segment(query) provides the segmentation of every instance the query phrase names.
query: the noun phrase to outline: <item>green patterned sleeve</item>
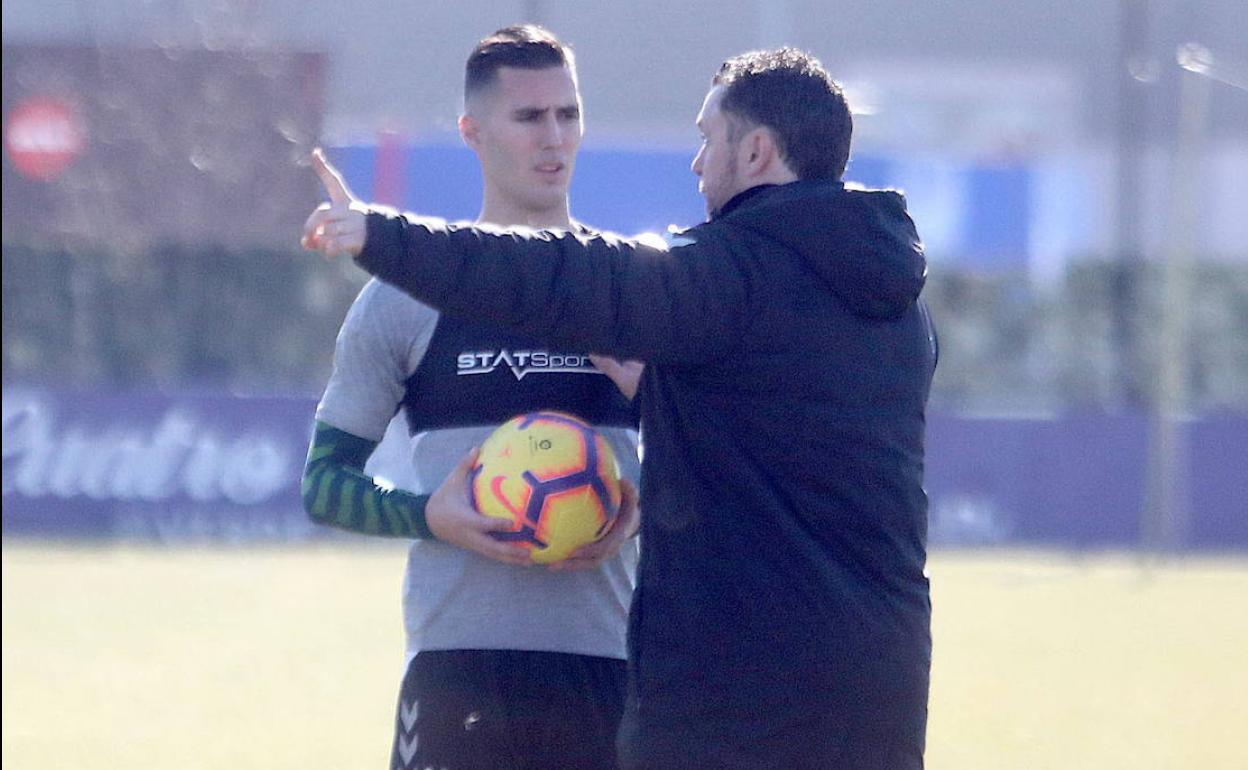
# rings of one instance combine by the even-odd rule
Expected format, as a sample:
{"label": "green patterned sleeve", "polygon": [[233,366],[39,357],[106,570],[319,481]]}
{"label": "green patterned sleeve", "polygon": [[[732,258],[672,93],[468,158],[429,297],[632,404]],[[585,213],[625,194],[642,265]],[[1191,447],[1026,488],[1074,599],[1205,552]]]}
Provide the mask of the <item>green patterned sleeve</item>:
{"label": "green patterned sleeve", "polygon": [[311,518],[318,523],[362,534],[396,537],[430,539],[434,537],[426,522],[425,512],[428,496],[413,494],[402,490],[382,488],[363,472],[364,465],[379,444],[338,429],[317,420],[301,484],[303,506]]}

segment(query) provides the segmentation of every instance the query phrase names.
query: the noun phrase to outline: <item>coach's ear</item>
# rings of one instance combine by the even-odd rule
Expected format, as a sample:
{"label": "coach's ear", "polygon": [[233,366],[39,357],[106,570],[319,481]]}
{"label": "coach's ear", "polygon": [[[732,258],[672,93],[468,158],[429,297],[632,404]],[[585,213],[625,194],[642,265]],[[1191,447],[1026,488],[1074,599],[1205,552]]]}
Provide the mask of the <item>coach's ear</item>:
{"label": "coach's ear", "polygon": [[782,163],[774,134],[769,128],[760,126],[749,131],[738,143],[738,159],[743,176],[747,179],[762,176],[771,172],[776,164]]}
{"label": "coach's ear", "polygon": [[466,145],[475,150],[478,149],[479,137],[479,123],[467,113],[458,117],[458,128],[462,139]]}

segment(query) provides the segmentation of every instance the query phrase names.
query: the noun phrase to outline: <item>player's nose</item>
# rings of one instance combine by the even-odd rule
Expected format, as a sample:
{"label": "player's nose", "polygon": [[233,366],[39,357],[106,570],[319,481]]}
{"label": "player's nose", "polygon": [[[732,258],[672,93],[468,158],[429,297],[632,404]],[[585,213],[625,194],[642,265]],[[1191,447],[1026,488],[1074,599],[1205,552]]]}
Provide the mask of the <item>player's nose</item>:
{"label": "player's nose", "polygon": [[552,116],[552,117],[544,122],[542,136],[544,147],[560,147],[565,143],[568,132],[565,127],[560,124],[560,121]]}

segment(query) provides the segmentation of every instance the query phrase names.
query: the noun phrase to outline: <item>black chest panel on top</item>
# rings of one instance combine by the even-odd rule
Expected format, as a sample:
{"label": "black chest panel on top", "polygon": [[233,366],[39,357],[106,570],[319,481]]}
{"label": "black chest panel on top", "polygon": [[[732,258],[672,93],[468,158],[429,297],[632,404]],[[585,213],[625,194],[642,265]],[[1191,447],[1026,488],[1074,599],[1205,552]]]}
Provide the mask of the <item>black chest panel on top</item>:
{"label": "black chest panel on top", "polygon": [[407,379],[403,404],[411,433],[444,428],[499,424],[520,413],[549,409],[571,413],[598,427],[638,427],[636,406],[622,395],[611,379],[597,371],[586,354],[556,350],[529,337],[470,320],[444,314],[440,316],[428,349],[416,371]]}

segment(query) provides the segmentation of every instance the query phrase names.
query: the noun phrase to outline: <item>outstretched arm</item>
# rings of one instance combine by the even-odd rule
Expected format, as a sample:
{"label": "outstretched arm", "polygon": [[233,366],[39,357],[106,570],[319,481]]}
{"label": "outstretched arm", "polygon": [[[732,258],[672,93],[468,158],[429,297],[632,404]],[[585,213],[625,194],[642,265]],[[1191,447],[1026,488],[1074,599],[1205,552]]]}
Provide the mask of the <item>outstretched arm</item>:
{"label": "outstretched arm", "polygon": [[450,225],[435,219],[372,210],[366,217],[366,243],[355,259],[362,268],[443,312],[475,318],[547,341],[623,359],[682,364],[722,358],[738,345],[749,323],[749,271],[718,231],[707,231],[697,244],[668,251],[610,235],[587,238],[570,232],[501,231]]}
{"label": "outstretched arm", "polygon": [[349,253],[364,269],[435,308],[529,334],[544,340],[625,359],[685,363],[720,358],[736,347],[750,321],[750,284],[759,269],[748,249],[741,249],[722,231],[711,228],[700,232],[696,243],[667,250],[631,240],[606,236],[587,238],[569,232],[520,232],[448,225],[441,220],[371,209],[354,198],[338,173],[317,150],[312,162],[330,197],[305,222],[303,246],[331,257]]}

